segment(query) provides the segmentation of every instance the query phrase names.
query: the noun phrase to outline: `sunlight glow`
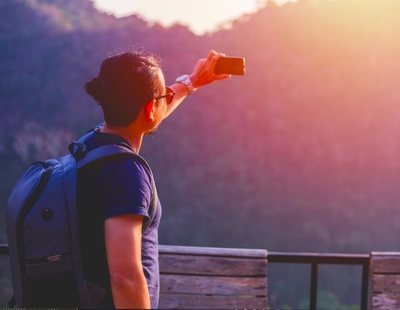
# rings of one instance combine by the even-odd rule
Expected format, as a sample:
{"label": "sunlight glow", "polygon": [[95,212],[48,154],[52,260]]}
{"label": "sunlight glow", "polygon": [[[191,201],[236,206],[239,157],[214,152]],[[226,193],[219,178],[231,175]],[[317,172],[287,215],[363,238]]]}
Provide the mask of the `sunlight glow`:
{"label": "sunlight glow", "polygon": [[[92,0],[97,8],[114,15],[117,17],[122,17],[137,14],[146,20],[153,22],[157,22],[167,27],[172,25],[178,23],[188,26],[194,33],[201,34],[215,30],[219,25],[246,14],[254,12],[266,4],[266,0],[191,0],[170,0],[166,1],[154,0]],[[285,4],[296,0],[274,0],[278,4]]]}

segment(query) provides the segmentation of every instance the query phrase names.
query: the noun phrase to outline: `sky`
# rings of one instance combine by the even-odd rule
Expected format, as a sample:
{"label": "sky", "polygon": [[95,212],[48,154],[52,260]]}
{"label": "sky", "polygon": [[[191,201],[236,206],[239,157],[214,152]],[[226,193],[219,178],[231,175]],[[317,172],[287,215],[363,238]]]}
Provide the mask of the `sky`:
{"label": "sky", "polygon": [[[112,14],[117,17],[121,17],[136,14],[151,22],[158,22],[164,26],[169,26],[175,23],[183,24],[189,27],[195,34],[203,34],[215,30],[221,24],[238,17],[246,13],[251,13],[265,5],[266,0],[167,0],[92,0],[97,8]],[[293,2],[297,0],[273,0],[278,4],[283,4],[287,2]]]}

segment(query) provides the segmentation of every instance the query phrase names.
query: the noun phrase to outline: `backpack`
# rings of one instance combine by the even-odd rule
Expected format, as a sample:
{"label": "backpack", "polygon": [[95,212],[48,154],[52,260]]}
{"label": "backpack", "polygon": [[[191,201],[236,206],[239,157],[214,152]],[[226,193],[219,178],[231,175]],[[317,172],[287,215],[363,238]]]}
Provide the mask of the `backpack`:
{"label": "backpack", "polygon": [[[89,136],[94,134],[93,129],[77,141],[72,142],[69,147],[71,153],[59,158],[36,162],[29,167],[17,182],[9,197],[7,209],[7,230],[11,264],[11,270],[14,295],[13,299],[18,307],[75,307],[92,308],[99,305],[108,291],[94,283],[85,280],[83,271],[79,237],[76,198],[77,170],[89,163],[120,154],[129,154],[139,159],[151,170],[146,161],[130,149],[119,145],[105,145],[87,152],[84,142]],[[148,227],[155,212],[155,186],[153,182],[152,187],[152,195],[149,213],[151,220],[144,224],[144,230]]]}

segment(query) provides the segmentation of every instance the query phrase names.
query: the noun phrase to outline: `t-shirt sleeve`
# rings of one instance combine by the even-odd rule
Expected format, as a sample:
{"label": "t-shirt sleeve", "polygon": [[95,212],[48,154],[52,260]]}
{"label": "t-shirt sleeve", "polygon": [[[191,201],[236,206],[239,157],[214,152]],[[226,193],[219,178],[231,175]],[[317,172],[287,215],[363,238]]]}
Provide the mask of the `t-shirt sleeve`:
{"label": "t-shirt sleeve", "polygon": [[104,163],[100,171],[98,180],[101,198],[100,200],[104,203],[104,213],[105,219],[120,215],[134,214],[143,216],[146,223],[149,219],[149,208],[151,201],[152,194],[151,175],[146,166],[138,158],[126,157],[114,158]]}

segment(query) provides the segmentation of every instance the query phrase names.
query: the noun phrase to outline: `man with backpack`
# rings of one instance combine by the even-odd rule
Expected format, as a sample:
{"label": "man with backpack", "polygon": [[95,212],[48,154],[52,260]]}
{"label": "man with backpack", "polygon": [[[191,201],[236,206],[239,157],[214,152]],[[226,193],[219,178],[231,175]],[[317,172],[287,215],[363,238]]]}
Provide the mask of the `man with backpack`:
{"label": "man with backpack", "polygon": [[[82,184],[88,190],[78,192],[79,206],[89,206],[95,196],[106,203],[104,231],[105,235],[105,246],[113,298],[115,306],[119,308],[156,308],[159,290],[157,232],[162,210],[156,196],[154,215],[150,214],[151,196],[153,178],[148,166],[136,159],[124,157],[120,159],[113,158],[109,165],[104,165],[97,176],[91,172],[81,171],[83,178],[78,173],[78,186]],[[191,76],[182,76],[176,84],[166,88],[163,75],[154,58],[129,54],[124,54],[104,61],[99,76],[86,85],[87,92],[100,103],[104,113],[105,124],[88,144],[99,145],[103,143],[128,143],[135,153],[139,153],[143,137],[147,134],[155,131],[164,118],[170,115],[186,96],[199,87],[227,76],[214,76],[213,67],[220,54],[211,51],[206,60],[200,60]],[[95,236],[88,236],[86,251],[90,257],[89,244],[95,240]],[[121,102],[131,97],[136,103],[135,107],[130,100],[116,108],[116,102]],[[142,227],[149,221],[150,225],[142,234]],[[92,211],[91,209],[86,215],[89,224]],[[88,260],[88,270],[94,261]],[[106,83],[110,83],[111,90],[107,89]],[[98,187],[93,190],[92,185],[97,183]],[[93,267],[93,273],[99,272]],[[133,77],[132,69],[137,76]],[[86,169],[92,169],[89,165]]]}
{"label": "man with backpack", "polygon": [[[24,175],[10,196],[8,208],[8,232],[13,273],[13,285],[18,306],[55,307],[60,306],[113,308],[157,308],[159,295],[158,244],[158,228],[161,216],[161,210],[151,169],[145,160],[138,155],[144,137],[157,129],[161,122],[173,112],[185,98],[199,88],[219,80],[226,79],[230,75],[214,74],[214,68],[217,60],[224,55],[211,50],[206,59],[200,59],[190,75],[180,76],[173,85],[166,87],[164,77],[158,61],[154,56],[142,53],[124,53],[103,60],[99,74],[85,85],[86,91],[101,106],[104,116],[104,123],[90,131],[70,146],[71,154],[56,160],[50,160],[32,166]],[[61,196],[66,197],[66,208],[61,208],[59,203],[49,203]],[[40,249],[43,238],[48,238],[45,251]],[[21,199],[21,192],[27,197]]]}

